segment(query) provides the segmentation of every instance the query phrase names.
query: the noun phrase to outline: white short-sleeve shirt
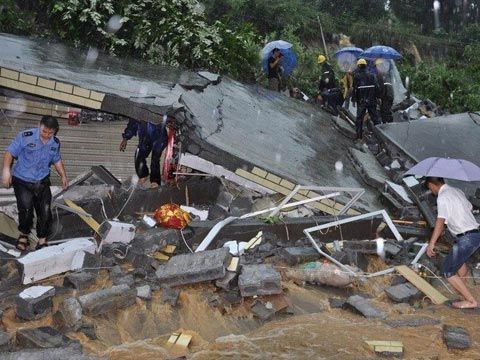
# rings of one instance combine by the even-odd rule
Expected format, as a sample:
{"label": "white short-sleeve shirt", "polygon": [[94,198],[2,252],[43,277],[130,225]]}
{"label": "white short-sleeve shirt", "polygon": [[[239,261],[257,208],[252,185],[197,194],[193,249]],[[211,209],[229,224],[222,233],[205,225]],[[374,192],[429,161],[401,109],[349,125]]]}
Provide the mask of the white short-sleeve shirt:
{"label": "white short-sleeve shirt", "polygon": [[463,233],[480,227],[472,213],[472,204],[467,199],[464,193],[460,190],[454,187],[444,184],[440,189],[438,194],[437,203],[438,218],[443,218],[449,230],[455,235]]}

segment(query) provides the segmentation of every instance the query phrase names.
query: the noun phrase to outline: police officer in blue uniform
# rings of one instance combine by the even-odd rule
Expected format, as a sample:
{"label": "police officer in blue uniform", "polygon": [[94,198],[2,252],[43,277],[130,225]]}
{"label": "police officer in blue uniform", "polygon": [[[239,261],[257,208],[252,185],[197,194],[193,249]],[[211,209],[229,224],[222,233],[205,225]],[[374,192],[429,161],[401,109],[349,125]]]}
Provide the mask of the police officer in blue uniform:
{"label": "police officer in blue uniform", "polygon": [[20,235],[17,241],[17,247],[20,251],[24,251],[28,248],[29,235],[33,224],[34,210],[37,217],[36,231],[38,239],[37,249],[47,246],[47,238],[50,234],[52,221],[51,204],[52,195],[50,189],[50,166],[53,164],[61,179],[63,189],[68,188],[68,181],[60,154],[60,140],[56,137],[59,127],[57,119],[50,116],[43,116],[38,127],[20,132],[6,150],[4,157],[2,180],[4,186],[9,188],[12,184],[17,201]]}
{"label": "police officer in blue uniform", "polygon": [[[167,129],[165,124],[155,124],[148,122],[130,119],[122,135],[123,139],[120,145],[120,151],[125,151],[128,140],[137,135],[139,139],[138,147],[135,153],[135,167],[139,180],[140,184],[144,183],[150,174],[150,182],[152,188],[157,188],[161,183],[160,158],[163,151],[167,145]],[[152,152],[151,163],[151,171],[149,172],[146,159]]]}

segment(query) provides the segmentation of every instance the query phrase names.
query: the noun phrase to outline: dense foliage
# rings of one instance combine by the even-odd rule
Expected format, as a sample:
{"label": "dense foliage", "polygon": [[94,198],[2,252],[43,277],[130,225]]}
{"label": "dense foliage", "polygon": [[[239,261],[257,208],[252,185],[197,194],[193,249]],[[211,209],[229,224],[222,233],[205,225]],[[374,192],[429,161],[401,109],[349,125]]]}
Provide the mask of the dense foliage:
{"label": "dense foliage", "polygon": [[[229,75],[243,81],[260,81],[259,51],[265,42],[281,38],[294,44],[299,64],[289,80],[290,84],[299,87],[309,95],[313,95],[319,70],[316,61],[317,54],[325,52],[320,34],[323,29],[327,42],[337,44],[340,32],[349,35],[353,43],[363,48],[380,43],[397,47],[405,56],[399,64],[402,75],[412,78],[412,90],[422,97],[428,97],[452,111],[480,110],[479,69],[477,65],[480,46],[480,0],[441,0],[438,11],[439,27],[435,28],[432,0],[348,0],[342,1],[320,0],[202,0],[60,0],[3,0],[0,6],[0,31],[25,35],[53,37],[82,48],[91,46],[118,56],[131,56],[151,62],[198,69],[203,68]],[[334,50],[330,44],[329,55]]]}

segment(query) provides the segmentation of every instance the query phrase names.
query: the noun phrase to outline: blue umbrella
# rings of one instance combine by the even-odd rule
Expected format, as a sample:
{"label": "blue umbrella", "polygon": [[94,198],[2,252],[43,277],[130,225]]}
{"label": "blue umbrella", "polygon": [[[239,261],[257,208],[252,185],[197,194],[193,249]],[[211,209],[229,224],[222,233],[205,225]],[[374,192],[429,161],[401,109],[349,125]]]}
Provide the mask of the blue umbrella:
{"label": "blue umbrella", "polygon": [[273,41],[265,45],[261,52],[262,64],[263,71],[268,74],[268,60],[271,55],[272,57],[272,51],[277,47],[283,55],[280,64],[283,70],[282,75],[285,77],[289,75],[293,71],[297,64],[297,58],[295,53],[292,48],[293,45],[291,43],[281,40],[276,40],[278,41]]}
{"label": "blue umbrella", "polygon": [[364,52],[364,50],[360,48],[356,47],[345,47],[337,51],[333,54],[334,57],[338,57],[339,55],[346,54],[351,54],[357,57]]}
{"label": "blue umbrella", "polygon": [[391,47],[387,46],[379,45],[378,46],[374,46],[369,48],[363,52],[360,56],[361,57],[371,59],[379,58],[388,59],[394,59],[392,60],[400,59],[402,56],[399,52]]}

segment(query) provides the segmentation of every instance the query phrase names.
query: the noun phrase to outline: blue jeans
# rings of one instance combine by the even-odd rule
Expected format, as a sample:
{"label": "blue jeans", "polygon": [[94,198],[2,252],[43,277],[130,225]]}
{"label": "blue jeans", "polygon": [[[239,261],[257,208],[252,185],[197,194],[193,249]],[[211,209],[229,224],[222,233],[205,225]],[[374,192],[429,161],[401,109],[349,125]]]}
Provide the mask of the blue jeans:
{"label": "blue jeans", "polygon": [[480,246],[480,232],[473,232],[458,238],[452,249],[445,259],[443,265],[442,270],[442,274],[447,278],[454,276],[461,267],[477,250]]}

